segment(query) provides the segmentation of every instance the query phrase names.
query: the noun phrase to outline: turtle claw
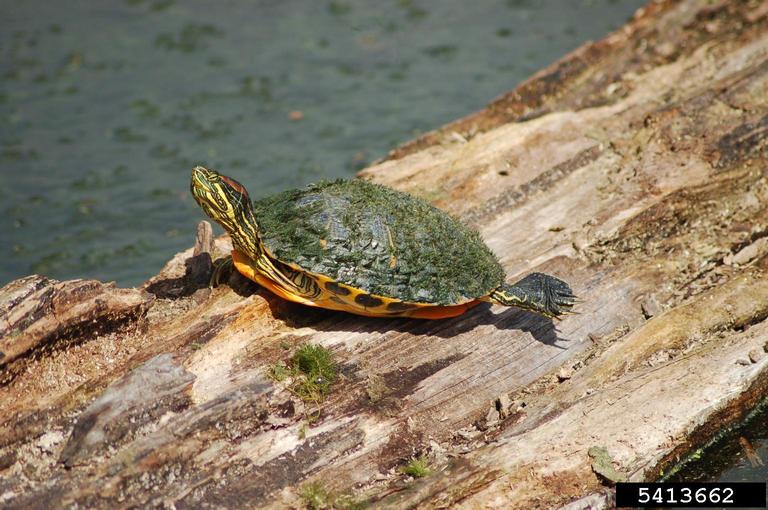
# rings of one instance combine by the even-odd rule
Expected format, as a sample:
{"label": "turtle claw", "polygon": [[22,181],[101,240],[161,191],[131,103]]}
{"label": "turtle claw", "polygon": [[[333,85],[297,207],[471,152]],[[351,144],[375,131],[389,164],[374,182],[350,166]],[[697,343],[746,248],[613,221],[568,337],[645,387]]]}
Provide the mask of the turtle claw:
{"label": "turtle claw", "polygon": [[504,284],[490,294],[490,298],[497,303],[508,306],[513,306],[535,312],[550,318],[559,320],[562,316],[574,314],[572,307],[581,301],[574,294],[566,282],[552,276],[541,273],[532,273],[512,285]]}
{"label": "turtle claw", "polygon": [[213,269],[211,277],[209,281],[209,287],[214,288],[224,281],[224,274],[228,277],[232,270],[233,262],[231,255],[217,260],[213,264]]}

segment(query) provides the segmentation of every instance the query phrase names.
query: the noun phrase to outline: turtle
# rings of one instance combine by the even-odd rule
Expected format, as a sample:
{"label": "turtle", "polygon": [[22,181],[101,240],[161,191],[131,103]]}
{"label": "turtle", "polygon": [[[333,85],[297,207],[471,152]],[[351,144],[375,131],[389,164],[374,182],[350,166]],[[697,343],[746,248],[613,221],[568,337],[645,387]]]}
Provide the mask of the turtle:
{"label": "turtle", "polygon": [[209,218],[221,225],[231,238],[234,250],[224,264],[232,264],[238,272],[282,298],[307,305],[374,317],[401,317],[436,319],[458,316],[482,301],[516,307],[557,319],[570,312],[577,300],[567,282],[550,275],[534,272],[513,284],[505,283],[505,273],[497,258],[476,231],[421,198],[361,179],[339,179],[319,182],[300,189],[293,189],[252,201],[244,186],[234,179],[199,165],[192,170],[191,194]]}

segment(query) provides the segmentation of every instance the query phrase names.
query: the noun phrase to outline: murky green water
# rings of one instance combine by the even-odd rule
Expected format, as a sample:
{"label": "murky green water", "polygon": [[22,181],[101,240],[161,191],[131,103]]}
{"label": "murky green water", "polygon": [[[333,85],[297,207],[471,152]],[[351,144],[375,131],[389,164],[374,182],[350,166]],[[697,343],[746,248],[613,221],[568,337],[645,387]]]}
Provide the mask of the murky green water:
{"label": "murky green water", "polygon": [[768,480],[768,401],[764,401],[753,414],[747,422],[724,433],[717,441],[710,445],[688,462],[681,470],[670,477],[668,481],[675,482],[687,481],[694,482],[763,482]]}
{"label": "murky green water", "polygon": [[257,196],[327,177],[348,176],[412,136],[479,109],[488,101],[588,39],[596,39],[622,24],[645,0],[521,0],[441,1],[182,0],[0,0],[0,284],[33,271],[58,278],[91,277],[133,286],[156,272],[169,257],[191,244],[196,222],[203,218],[187,191],[191,166],[204,163],[239,178]]}

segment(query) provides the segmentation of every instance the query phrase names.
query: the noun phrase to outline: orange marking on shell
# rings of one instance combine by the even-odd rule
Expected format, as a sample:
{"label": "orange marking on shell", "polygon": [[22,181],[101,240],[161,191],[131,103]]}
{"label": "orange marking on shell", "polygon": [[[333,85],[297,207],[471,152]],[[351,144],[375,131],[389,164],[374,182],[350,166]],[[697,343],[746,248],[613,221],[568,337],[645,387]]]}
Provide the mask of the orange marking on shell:
{"label": "orange marking on shell", "polygon": [[[377,309],[386,307],[368,308],[343,301],[336,296],[322,297],[316,300],[310,300],[287,291],[259,272],[248,257],[234,249],[231,253],[235,268],[244,276],[252,280],[273,293],[284,299],[310,306],[346,312],[369,317],[406,317],[424,319],[440,319],[458,316],[482,302],[477,300],[455,305],[425,305],[415,304],[417,308],[405,310],[399,313],[388,311],[377,311]],[[361,294],[360,290],[352,289],[353,293],[350,297]],[[380,297],[385,301],[392,301],[388,298]]]}

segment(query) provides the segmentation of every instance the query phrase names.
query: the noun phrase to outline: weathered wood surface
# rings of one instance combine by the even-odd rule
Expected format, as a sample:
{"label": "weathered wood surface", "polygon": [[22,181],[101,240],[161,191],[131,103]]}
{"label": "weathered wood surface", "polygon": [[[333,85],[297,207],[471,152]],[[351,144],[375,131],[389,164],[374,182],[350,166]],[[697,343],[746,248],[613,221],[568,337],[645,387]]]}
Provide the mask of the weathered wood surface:
{"label": "weathered wood surface", "polygon": [[[9,508],[162,506],[180,508],[301,507],[300,489],[311,480],[384,508],[553,508],[610,505],[610,483],[594,473],[589,448],[606,447],[616,468],[632,479],[651,479],[766,395],[768,324],[768,2],[652,2],[622,29],[597,43],[586,45],[476,113],[393,151],[388,160],[364,171],[362,176],[421,195],[478,227],[513,278],[535,268],[565,278],[584,300],[577,314],[555,324],[529,313],[484,305],[456,319],[437,321],[368,319],[286,303],[234,275],[227,286],[205,288],[211,265],[210,233],[200,229],[196,249],[179,254],[141,289],[120,289],[90,281],[57,282],[33,275],[0,289],[0,506]],[[342,365],[342,378],[318,411],[265,377],[265,369],[307,341],[331,348]],[[435,471],[424,479],[408,481],[396,469],[415,454],[426,455]],[[213,258],[228,251],[226,238],[213,241]],[[320,416],[307,427],[307,415]]]}

